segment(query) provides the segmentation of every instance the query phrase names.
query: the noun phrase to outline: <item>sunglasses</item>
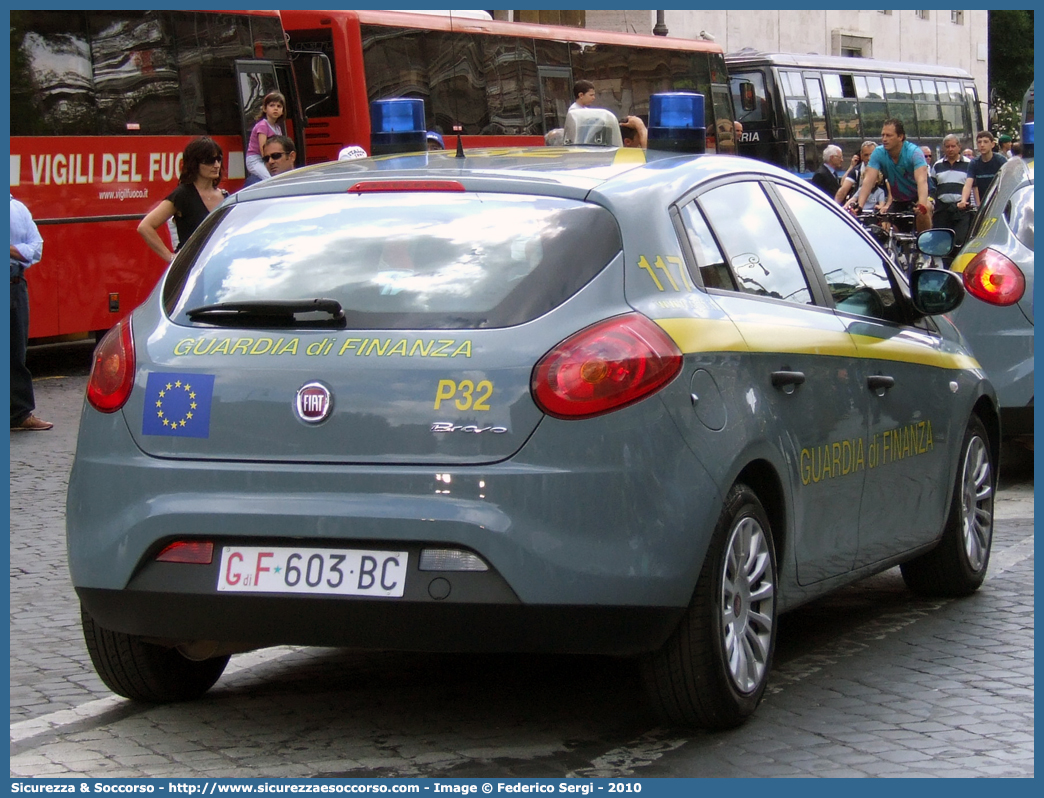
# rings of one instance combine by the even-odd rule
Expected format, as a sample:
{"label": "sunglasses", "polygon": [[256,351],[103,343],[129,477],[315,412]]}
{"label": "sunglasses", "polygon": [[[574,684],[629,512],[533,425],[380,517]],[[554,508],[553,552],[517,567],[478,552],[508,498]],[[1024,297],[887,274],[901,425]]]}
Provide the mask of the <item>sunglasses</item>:
{"label": "sunglasses", "polygon": [[284,152],[278,152],[268,155],[264,155],[262,158],[263,162],[267,164],[271,160],[280,161],[284,156],[288,154]]}
{"label": "sunglasses", "polygon": [[204,159],[200,162],[205,165],[220,164],[223,162],[223,157],[219,154],[208,159]]}

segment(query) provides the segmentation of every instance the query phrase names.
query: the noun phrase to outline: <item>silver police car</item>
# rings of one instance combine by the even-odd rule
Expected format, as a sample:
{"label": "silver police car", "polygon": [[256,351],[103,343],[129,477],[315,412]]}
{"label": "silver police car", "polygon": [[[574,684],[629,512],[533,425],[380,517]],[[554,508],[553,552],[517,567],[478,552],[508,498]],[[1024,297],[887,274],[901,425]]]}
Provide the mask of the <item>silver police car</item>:
{"label": "silver police car", "polygon": [[1004,437],[1033,436],[1034,388],[1034,161],[1014,158],[1002,167],[991,187],[975,220],[969,240],[954,260],[951,268],[962,275],[969,298],[951,315],[997,390]]}
{"label": "silver police car", "polygon": [[898,563],[910,588],[925,595],[966,595],[982,584],[990,556],[999,423],[994,390],[946,317],[964,296],[958,274],[924,269],[908,284],[864,231],[819,192],[772,166],[732,156],[657,151],[651,135],[649,151],[587,146],[399,155],[304,168],[239,192],[203,223],[145,303],[99,344],[84,407],[68,496],[68,555],[90,656],[112,691],[143,702],[197,698],[215,684],[232,652],[279,644],[460,652],[505,651],[595,652],[641,657],[650,699],[669,723],[715,729],[736,726],[753,713],[767,685],[780,613]]}

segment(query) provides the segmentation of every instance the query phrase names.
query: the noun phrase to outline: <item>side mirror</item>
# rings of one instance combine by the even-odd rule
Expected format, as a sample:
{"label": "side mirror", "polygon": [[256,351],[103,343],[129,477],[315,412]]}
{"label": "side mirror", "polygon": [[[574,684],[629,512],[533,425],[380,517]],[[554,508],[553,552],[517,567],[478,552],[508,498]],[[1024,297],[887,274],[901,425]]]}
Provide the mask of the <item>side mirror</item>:
{"label": "side mirror", "polygon": [[955,234],[953,230],[942,228],[936,228],[921,233],[917,239],[917,246],[920,252],[927,255],[943,257],[949,255],[955,244]]}
{"label": "side mirror", "polygon": [[316,95],[325,96],[332,90],[333,82],[332,68],[328,57],[322,53],[312,55],[311,64],[311,72],[312,76],[313,90]]}
{"label": "side mirror", "polygon": [[[948,270],[929,268],[916,270],[911,275],[911,293],[913,304],[917,310],[927,316],[949,313],[960,305],[965,295],[963,281],[959,275]],[[930,232],[949,232],[947,231],[926,231]]]}
{"label": "side mirror", "polygon": [[743,111],[753,111],[757,108],[754,86],[752,82],[744,81],[739,84],[739,90],[741,101],[741,107]]}

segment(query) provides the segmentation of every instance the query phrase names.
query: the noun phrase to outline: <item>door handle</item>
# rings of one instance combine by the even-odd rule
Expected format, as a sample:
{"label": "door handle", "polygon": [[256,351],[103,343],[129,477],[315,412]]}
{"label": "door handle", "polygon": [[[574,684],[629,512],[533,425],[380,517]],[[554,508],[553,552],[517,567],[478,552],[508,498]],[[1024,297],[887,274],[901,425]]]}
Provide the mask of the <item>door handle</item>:
{"label": "door handle", "polygon": [[867,380],[868,387],[873,391],[887,390],[893,387],[895,383],[895,379],[893,377],[884,375],[870,375]]}
{"label": "door handle", "polygon": [[776,371],[771,374],[771,382],[773,387],[780,388],[790,386],[797,386],[803,384],[806,378],[804,372],[794,371]]}

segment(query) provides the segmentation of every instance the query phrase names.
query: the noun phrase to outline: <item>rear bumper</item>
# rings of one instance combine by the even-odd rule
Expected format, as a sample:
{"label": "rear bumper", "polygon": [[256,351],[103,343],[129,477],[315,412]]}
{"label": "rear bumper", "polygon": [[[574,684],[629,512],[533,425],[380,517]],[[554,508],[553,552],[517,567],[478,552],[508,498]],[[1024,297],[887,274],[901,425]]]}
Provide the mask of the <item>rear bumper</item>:
{"label": "rear bumper", "polygon": [[[478,553],[491,567],[481,582],[476,575],[442,574],[454,584],[444,604],[512,607],[507,616],[556,607],[573,608],[566,615],[593,607],[686,608],[722,505],[719,492],[656,398],[600,419],[574,423],[546,419],[523,450],[509,461],[483,466],[454,467],[313,465],[297,463],[248,463],[157,459],[138,451],[117,413],[106,417],[87,409],[82,422],[67,503],[67,541],[73,586],[126,597],[139,621],[135,634],[162,636],[147,629],[149,595],[163,595],[175,616],[178,594],[188,606],[208,609],[191,615],[204,625],[197,633],[187,621],[177,635],[200,640],[226,605],[286,606],[299,621],[303,607],[320,606],[330,611],[331,600],[284,594],[267,599],[217,595],[217,567],[158,564],[153,559],[162,546],[176,539],[206,539],[220,545],[303,546],[408,551],[414,564],[424,546],[461,548]],[[428,586],[435,573],[409,577],[402,604],[431,604]],[[399,614],[386,600],[332,600],[351,609],[343,618],[351,626],[361,603],[372,602],[383,613]],[[291,622],[284,636],[266,632],[266,642],[289,643],[300,638]],[[429,612],[453,618],[449,610],[421,610],[418,618]],[[246,617],[262,633],[269,622]],[[108,610],[100,608],[99,622],[106,627]],[[222,637],[235,632],[235,625],[221,628]]]}
{"label": "rear bumper", "polygon": [[287,644],[346,647],[364,649],[444,652],[545,652],[632,655],[659,648],[680,620],[685,608],[631,607],[524,606],[520,604],[473,604],[338,598],[209,595],[159,592],[144,590],[111,590],[76,588],[83,606],[100,625],[111,630],[179,643],[201,640],[240,644],[245,648]]}

